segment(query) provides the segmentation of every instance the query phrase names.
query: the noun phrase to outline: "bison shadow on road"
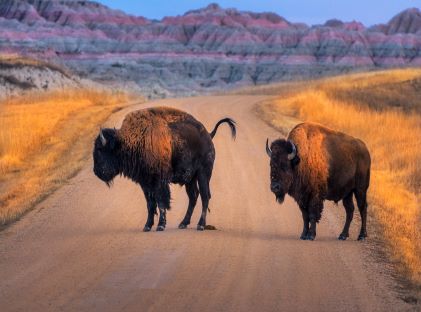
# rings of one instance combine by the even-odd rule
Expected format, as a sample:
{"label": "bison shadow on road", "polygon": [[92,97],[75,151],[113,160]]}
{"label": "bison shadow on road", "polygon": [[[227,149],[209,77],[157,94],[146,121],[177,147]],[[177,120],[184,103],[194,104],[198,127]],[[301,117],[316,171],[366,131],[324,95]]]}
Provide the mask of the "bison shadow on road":
{"label": "bison shadow on road", "polygon": [[346,244],[357,240],[350,239],[347,241],[338,241],[335,236],[320,235],[314,242],[300,240],[298,235],[287,234],[280,232],[264,232],[250,231],[238,229],[226,228],[215,226],[217,230],[206,230],[203,232],[198,231],[193,227],[187,229],[181,230],[175,226],[170,226],[163,232],[155,231],[147,232],[143,232],[141,226],[137,227],[117,228],[105,228],[89,230],[81,228],[76,229],[74,228],[68,231],[62,231],[53,235],[57,239],[67,239],[71,237],[83,237],[86,239],[97,237],[111,236],[116,239],[119,236],[133,236],[141,240],[159,236],[163,239],[167,239],[184,237],[186,239],[198,239],[214,237],[218,239],[232,238],[241,240],[252,241],[256,240],[269,242],[274,241],[287,241],[298,244],[317,244],[317,245],[334,242],[340,244]]}

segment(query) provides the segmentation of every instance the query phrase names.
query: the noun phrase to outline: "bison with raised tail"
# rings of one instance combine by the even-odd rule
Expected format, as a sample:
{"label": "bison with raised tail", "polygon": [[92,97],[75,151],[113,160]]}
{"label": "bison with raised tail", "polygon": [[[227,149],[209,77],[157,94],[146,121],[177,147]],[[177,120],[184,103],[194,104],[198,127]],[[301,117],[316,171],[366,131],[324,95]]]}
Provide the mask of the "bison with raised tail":
{"label": "bison with raised tail", "polygon": [[346,221],[342,232],[339,236],[339,240],[346,240],[349,235],[349,227],[353,218],[354,209],[353,194],[355,196],[361,217],[362,224],[358,240],[362,240],[366,238],[367,201],[366,200],[370,177],[371,158],[366,146],[361,140],[313,123],[303,123],[296,126],[289,134],[287,140],[281,139],[275,141],[270,145],[266,141],[266,150],[271,160],[270,164],[271,190],[276,196],[278,202],[282,203],[286,194],[292,196],[298,204],[302,214],[304,225],[301,240],[314,240],[316,236],[316,224],[321,218],[324,200],[330,200],[337,202],[342,200],[346,211]]}
{"label": "bison with raised tail", "polygon": [[187,212],[178,228],[186,228],[189,223],[200,192],[202,203],[202,213],[197,228],[204,231],[209,201],[211,197],[209,184],[215,158],[215,151],[212,139],[215,135],[220,124],[226,123],[230,126],[232,137],[235,138],[236,132],[235,122],[231,118],[226,118],[219,121],[210,134],[203,125],[192,116],[182,111],[170,108],[158,107],[133,112],[126,116],[120,129],[102,129],[95,141],[93,154],[94,164],[94,174],[109,186],[116,175],[122,175],[132,180],[140,185],[147,201],[148,218],[143,231],[150,231],[154,223],[154,217],[158,206],[160,214],[157,230],[161,231],[165,229],[166,223],[166,210],[170,209],[170,183],[185,185],[189,200]]}

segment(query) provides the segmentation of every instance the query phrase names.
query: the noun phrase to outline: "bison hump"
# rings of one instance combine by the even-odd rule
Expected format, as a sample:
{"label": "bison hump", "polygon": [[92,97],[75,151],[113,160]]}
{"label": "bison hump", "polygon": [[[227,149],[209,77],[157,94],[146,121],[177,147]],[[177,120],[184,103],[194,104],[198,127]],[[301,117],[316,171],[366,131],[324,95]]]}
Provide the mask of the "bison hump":
{"label": "bison hump", "polygon": [[128,114],[124,120],[121,128],[118,132],[124,147],[141,158],[143,164],[152,171],[169,172],[171,168],[172,144],[172,138],[170,129],[168,123],[177,118],[181,118],[183,115],[181,111],[174,110],[154,109],[145,109]]}

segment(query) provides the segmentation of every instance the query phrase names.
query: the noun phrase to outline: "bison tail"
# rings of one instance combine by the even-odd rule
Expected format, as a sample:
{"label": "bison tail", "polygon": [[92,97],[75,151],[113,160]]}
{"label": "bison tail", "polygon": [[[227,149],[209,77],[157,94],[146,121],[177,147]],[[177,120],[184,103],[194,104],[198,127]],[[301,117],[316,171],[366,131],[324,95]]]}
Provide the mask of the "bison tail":
{"label": "bison tail", "polygon": [[225,118],[218,121],[213,130],[210,134],[211,138],[213,139],[216,134],[218,127],[223,123],[228,123],[229,126],[231,130],[231,134],[233,139],[235,140],[236,136],[236,124],[234,120],[230,118]]}

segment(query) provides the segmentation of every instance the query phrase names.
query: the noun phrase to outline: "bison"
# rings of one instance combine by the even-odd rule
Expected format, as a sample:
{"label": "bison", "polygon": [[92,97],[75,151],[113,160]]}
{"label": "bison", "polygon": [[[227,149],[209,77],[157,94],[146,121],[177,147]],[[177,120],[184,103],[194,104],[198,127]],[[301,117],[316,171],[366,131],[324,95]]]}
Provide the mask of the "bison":
{"label": "bison", "polygon": [[353,200],[353,194],[355,196],[361,217],[361,229],[357,240],[364,240],[367,236],[366,226],[367,212],[367,191],[369,186],[371,159],[367,147],[361,140],[314,123],[300,123],[289,134],[287,139],[279,139],[273,142],[270,147],[266,140],[266,151],[270,158],[270,169],[271,189],[279,203],[283,202],[285,194],[292,196],[299,206],[301,211],[304,225],[301,240],[314,240],[316,236],[316,223],[320,222],[324,200],[330,200],[335,202],[342,201],[346,211],[346,220],[343,230],[337,239],[346,240],[349,236],[349,227],[353,218],[354,207]]}
{"label": "bison", "polygon": [[93,170],[96,176],[110,186],[115,176],[123,175],[141,186],[147,202],[148,217],[144,228],[145,232],[150,231],[154,223],[154,217],[158,206],[160,215],[157,231],[164,231],[166,224],[166,211],[170,209],[170,183],[185,185],[189,200],[187,211],[184,218],[179,226],[180,230],[186,228],[190,223],[191,217],[200,192],[202,203],[202,213],[196,229],[205,230],[208,206],[211,195],[209,184],[215,158],[215,150],[212,140],[221,124],[226,122],[230,127],[232,136],[235,140],[236,128],[234,120],[227,118],[218,121],[212,132],[208,133],[204,126],[191,115],[180,110],[164,107],[156,107],[135,111],[126,116],[120,129],[101,129],[95,141],[93,153],[94,166]]}

